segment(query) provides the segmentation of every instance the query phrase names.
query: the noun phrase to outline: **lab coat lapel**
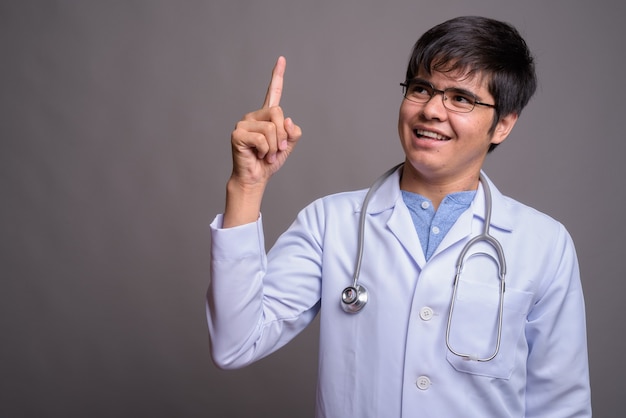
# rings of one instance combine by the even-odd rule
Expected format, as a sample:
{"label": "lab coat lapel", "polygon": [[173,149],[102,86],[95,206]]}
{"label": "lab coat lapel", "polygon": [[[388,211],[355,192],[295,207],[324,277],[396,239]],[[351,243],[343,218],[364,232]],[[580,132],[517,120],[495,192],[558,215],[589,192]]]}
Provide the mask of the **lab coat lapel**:
{"label": "lab coat lapel", "polygon": [[391,214],[387,220],[386,226],[399,241],[421,270],[425,263],[424,251],[423,251],[409,212],[402,199],[399,185],[400,179],[400,171],[396,170],[380,187],[380,188],[373,196],[367,208],[368,214],[370,216],[378,214],[386,210],[391,210]]}
{"label": "lab coat lapel", "polygon": [[[485,217],[486,203],[483,186],[480,182],[476,195],[470,206],[466,211],[462,213],[436,250],[433,256],[469,236],[474,236],[480,234],[482,230]],[[499,191],[486,175],[482,173],[486,179],[490,186],[492,198],[492,210],[491,227],[497,228],[501,230],[510,231],[512,228],[511,220],[506,207],[506,201]],[[473,222],[476,218],[477,222]]]}
{"label": "lab coat lapel", "polygon": [[[369,215],[375,215],[387,210],[392,210],[386,225],[403,246],[421,270],[426,263],[425,256],[408,210],[402,199],[399,186],[400,176],[400,170],[396,170],[381,186],[379,190],[375,193],[367,209]],[[482,184],[479,185],[476,195],[470,207],[461,215],[447,234],[435,252],[434,256],[467,237],[480,233],[485,212],[485,198]],[[489,183],[492,196],[492,218],[491,225],[502,230],[511,230],[512,226],[510,217],[508,213],[506,200],[486,175],[482,173]],[[475,218],[480,221],[474,223]]]}
{"label": "lab coat lapel", "polygon": [[395,207],[387,224],[392,233],[393,233],[403,246],[407,252],[413,259],[421,271],[426,262],[424,252],[423,250],[408,209],[401,198],[397,200]]}
{"label": "lab coat lapel", "polygon": [[475,211],[475,203],[479,195],[477,192],[477,196],[467,210],[462,213],[441,242],[433,255],[434,258],[439,253],[474,233],[473,229],[473,222]]}

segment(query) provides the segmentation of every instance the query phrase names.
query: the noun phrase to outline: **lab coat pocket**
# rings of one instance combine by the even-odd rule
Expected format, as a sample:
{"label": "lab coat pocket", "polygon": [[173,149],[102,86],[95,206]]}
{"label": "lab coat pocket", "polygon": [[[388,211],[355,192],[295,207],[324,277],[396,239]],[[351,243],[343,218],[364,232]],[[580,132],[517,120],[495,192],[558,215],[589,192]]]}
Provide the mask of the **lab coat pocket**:
{"label": "lab coat pocket", "polygon": [[[499,278],[495,277],[490,284],[461,280],[458,287],[454,310],[450,326],[449,342],[452,349],[459,353],[471,355],[475,358],[489,358],[495,350],[497,343],[500,291],[498,284]],[[531,301],[532,294],[511,288],[505,288],[500,346],[498,353],[492,360],[486,361],[471,360],[457,355],[448,350],[447,355],[447,360],[457,371],[495,378],[508,379],[513,371],[519,347],[526,346],[521,339]]]}

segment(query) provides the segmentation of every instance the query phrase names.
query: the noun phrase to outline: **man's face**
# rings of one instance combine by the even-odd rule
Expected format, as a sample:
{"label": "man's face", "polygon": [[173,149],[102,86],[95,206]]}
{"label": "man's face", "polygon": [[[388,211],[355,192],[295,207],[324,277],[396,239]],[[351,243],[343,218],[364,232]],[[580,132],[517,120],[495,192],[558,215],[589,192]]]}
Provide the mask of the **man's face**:
{"label": "man's face", "polygon": [[[494,108],[476,105],[472,111],[467,113],[457,113],[444,107],[441,94],[436,94],[426,103],[417,103],[403,99],[399,113],[398,131],[408,164],[404,168],[413,172],[411,177],[425,179],[431,181],[461,181],[471,178],[477,178],[490,144],[503,142],[517,119],[516,115],[506,116],[499,121],[495,129],[491,130],[495,113]],[[494,105],[494,99],[488,90],[488,78],[479,73],[470,77],[458,72],[444,73],[434,71],[431,75],[422,70],[415,76],[429,82],[438,90],[453,88],[461,89],[473,93],[478,101]]]}

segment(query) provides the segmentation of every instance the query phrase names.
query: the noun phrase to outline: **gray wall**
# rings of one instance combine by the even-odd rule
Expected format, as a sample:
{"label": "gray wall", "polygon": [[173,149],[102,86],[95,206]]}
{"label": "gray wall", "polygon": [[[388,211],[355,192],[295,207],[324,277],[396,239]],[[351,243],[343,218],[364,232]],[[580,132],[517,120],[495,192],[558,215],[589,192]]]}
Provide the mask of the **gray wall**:
{"label": "gray wall", "polygon": [[0,5],[0,264],[0,417],[193,417],[312,416],[316,375],[316,323],[284,349],[246,370],[219,372],[209,361],[203,297],[208,283],[209,221],[223,208],[224,186],[230,171],[229,133],[241,115],[260,106],[274,61],[280,53],[288,58],[283,108],[303,127],[304,136],[291,159],[269,187],[263,209],[270,244],[305,204],[326,193],[364,187],[402,157],[396,130],[402,76],[411,46],[424,30],[452,16],[475,13],[510,21],[520,29],[537,57],[540,89],[507,142],[488,158],[487,171],[503,191],[563,221],[577,243],[587,301],[589,342],[594,407],[597,417],[626,416],[623,377],[626,373],[624,325],[624,208],[625,150],[624,9],[620,1],[425,1],[393,0],[153,1],[3,1]]}

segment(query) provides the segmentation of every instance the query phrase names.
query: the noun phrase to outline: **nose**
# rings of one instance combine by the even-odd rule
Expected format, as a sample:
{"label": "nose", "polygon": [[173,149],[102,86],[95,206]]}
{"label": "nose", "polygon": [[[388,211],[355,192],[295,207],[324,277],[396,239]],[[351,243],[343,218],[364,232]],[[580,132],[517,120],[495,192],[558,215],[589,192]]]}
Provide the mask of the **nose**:
{"label": "nose", "polygon": [[[447,118],[447,111],[444,105],[445,96],[443,91],[435,90],[432,95],[428,102],[424,103],[422,107],[422,114],[428,119],[432,119],[443,120]],[[440,95],[441,100],[436,96]]]}

